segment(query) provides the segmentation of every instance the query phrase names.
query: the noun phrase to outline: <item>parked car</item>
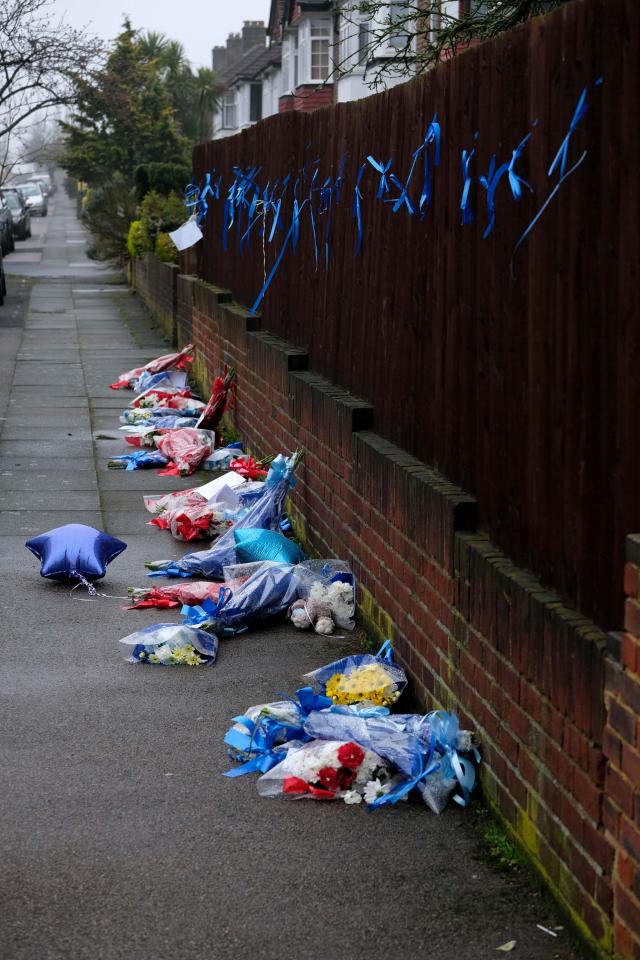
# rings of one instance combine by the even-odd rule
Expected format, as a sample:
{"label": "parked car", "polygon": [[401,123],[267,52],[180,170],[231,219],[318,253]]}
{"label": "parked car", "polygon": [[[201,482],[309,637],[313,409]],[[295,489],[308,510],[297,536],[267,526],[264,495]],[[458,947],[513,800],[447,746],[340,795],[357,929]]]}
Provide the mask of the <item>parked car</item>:
{"label": "parked car", "polygon": [[0,246],[3,256],[15,250],[15,245],[13,237],[13,223],[11,213],[9,207],[3,197],[0,195]]}
{"label": "parked car", "polygon": [[0,249],[0,306],[2,305],[7,292],[6,279],[4,270],[3,255]]}
{"label": "parked car", "polygon": [[47,199],[38,183],[33,181],[29,181],[17,185],[18,190],[24,198],[31,214],[36,215],[47,216],[48,210],[48,203]]}
{"label": "parked car", "polygon": [[21,240],[25,240],[31,237],[31,222],[29,210],[23,198],[17,189],[9,188],[0,189],[0,195],[7,204],[12,219],[13,235],[15,239]]}
{"label": "parked car", "polygon": [[39,172],[29,179],[40,181],[44,185],[46,194],[48,196],[52,196],[55,192],[55,183],[48,172]]}

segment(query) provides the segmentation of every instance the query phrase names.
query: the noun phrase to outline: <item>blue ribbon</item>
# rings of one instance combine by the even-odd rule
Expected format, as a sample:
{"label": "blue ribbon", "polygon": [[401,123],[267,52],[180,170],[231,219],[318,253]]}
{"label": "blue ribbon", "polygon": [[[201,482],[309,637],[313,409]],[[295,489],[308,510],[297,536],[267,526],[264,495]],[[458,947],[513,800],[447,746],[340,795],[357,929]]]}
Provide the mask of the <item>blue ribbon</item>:
{"label": "blue ribbon", "polygon": [[390,189],[389,182],[387,178],[387,174],[390,169],[392,162],[390,158],[386,164],[375,160],[373,156],[369,155],[366,160],[380,173],[380,180],[376,196],[377,199],[381,199],[385,193],[388,193]]}
{"label": "blue ribbon", "polygon": [[315,694],[310,686],[296,690],[296,698],[286,697],[295,707],[300,719],[298,724],[292,724],[277,720],[263,713],[254,721],[245,716],[233,718],[234,724],[242,725],[248,732],[231,728],[223,740],[231,749],[237,751],[237,755],[231,755],[231,759],[246,760],[241,766],[223,774],[231,778],[254,772],[266,772],[285,758],[286,752],[274,750],[278,742],[287,742],[294,740],[309,742],[312,738],[303,730],[302,725],[309,713],[333,705],[329,698]]}
{"label": "blue ribbon", "polygon": [[[569,129],[558,150],[549,168],[547,175],[549,178],[554,172],[559,174],[559,179],[547,197],[541,208],[537,212],[519,238],[514,247],[511,258],[511,269],[515,254],[541,217],[559,190],[562,184],[579,168],[586,158],[587,150],[585,149],[575,163],[567,169],[568,153],[570,142],[579,124],[587,113],[589,106],[587,99],[587,89],[585,86],[582,91],[570,122]],[[604,80],[600,77],[596,80],[595,85],[600,86]]]}
{"label": "blue ribbon", "polygon": [[215,602],[209,597],[205,598],[200,604],[192,605],[182,605],[181,612],[185,624],[195,625],[212,620],[218,619],[222,610],[229,603],[233,596],[232,589],[225,587],[221,587],[219,592],[217,601]]}
{"label": "blue ribbon", "polygon": [[353,210],[353,215],[356,219],[357,235],[356,243],[354,252],[354,256],[358,256],[361,250],[363,237],[361,209],[362,193],[360,188],[360,184],[366,167],[366,162],[360,166],[357,176],[354,189]]}
{"label": "blue ribbon", "polygon": [[275,486],[282,481],[286,481],[292,489],[297,482],[293,473],[293,469],[291,459],[286,457],[282,454],[278,454],[274,459],[270,465],[269,471],[265,480],[265,485],[269,487]]}
{"label": "blue ribbon", "polygon": [[190,572],[182,570],[175,561],[167,562],[165,566],[161,569],[150,571],[146,575],[150,577],[174,577],[187,578],[192,575]]}
{"label": "blue ribbon", "polygon": [[460,205],[462,213],[462,225],[467,225],[473,223],[473,214],[471,204],[469,197],[471,182],[470,167],[471,161],[475,153],[475,148],[468,151],[463,148],[461,156],[462,174],[464,179],[464,183]]}
{"label": "blue ribbon", "polygon": [[389,663],[394,663],[394,655],[391,640],[387,639],[376,654],[376,659],[381,659]]}

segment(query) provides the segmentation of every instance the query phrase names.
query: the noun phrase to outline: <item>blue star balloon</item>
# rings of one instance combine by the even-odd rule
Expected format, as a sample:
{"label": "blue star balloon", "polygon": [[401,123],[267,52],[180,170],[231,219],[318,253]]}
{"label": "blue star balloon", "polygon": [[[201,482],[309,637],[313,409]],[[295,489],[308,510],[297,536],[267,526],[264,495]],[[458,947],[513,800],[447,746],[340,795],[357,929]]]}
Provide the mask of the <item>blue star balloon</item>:
{"label": "blue star balloon", "polygon": [[25,546],[41,560],[41,576],[62,581],[66,581],[83,578],[90,580],[100,579],[105,576],[107,564],[125,550],[127,545],[122,541],[106,533],[82,524],[68,524],[39,535],[26,542]]}

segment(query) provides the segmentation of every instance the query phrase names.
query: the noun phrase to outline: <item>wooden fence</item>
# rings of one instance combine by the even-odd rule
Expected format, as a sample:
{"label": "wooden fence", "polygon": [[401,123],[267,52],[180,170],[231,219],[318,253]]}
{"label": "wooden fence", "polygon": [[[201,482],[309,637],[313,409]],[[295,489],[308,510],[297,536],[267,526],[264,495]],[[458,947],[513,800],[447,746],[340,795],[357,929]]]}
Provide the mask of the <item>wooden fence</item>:
{"label": "wooden fence", "polygon": [[640,87],[640,5],[633,0],[578,0],[493,42],[476,46],[423,77],[376,96],[307,113],[290,112],[268,119],[241,134],[195,148],[195,178],[201,185],[212,174],[204,241],[198,247],[199,275],[231,290],[236,299],[250,307],[277,266],[259,308],[265,328],[309,350],[311,367],[374,405],[374,428],[477,496],[481,524],[495,542],[606,628],[621,624],[624,535],[640,529],[638,416],[640,411],[640,312],[638,306],[639,196],[637,166],[640,132],[635,107]]}

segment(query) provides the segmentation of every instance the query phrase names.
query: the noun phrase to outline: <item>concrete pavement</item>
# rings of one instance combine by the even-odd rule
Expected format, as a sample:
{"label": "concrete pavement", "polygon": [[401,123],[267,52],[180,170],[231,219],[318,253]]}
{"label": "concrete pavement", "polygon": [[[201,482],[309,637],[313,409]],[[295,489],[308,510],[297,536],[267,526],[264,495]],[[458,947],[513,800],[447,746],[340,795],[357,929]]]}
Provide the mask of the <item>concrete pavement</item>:
{"label": "concrete pavement", "polygon": [[343,653],[346,641],[317,638],[279,626],[223,642],[217,664],[210,669],[148,669],[127,664],[116,640],[142,625],[179,618],[170,611],[123,611],[121,599],[85,602],[67,587],[44,581],[23,542],[31,535],[70,521],[92,524],[125,539],[129,549],[110,566],[101,590],[116,597],[146,582],[142,561],[179,556],[180,547],[165,533],[147,525],[141,494],[193,484],[147,472],[107,471],[106,459],[125,445],[95,435],[116,432],[118,414],[131,397],[107,389],[118,373],[167,350],[146,314],[116,274],[85,260],[83,233],[71,202],[59,192],[47,220],[37,225],[31,260],[6,258],[11,295],[0,311],[1,374],[0,397],[0,589],[3,597],[0,696],[2,795],[0,802],[0,957],[4,960],[284,960],[397,957],[407,960],[477,960],[501,956],[496,947],[515,939],[514,959],[565,960],[575,957],[566,929],[553,938],[537,928],[564,924],[528,877],[503,875],[487,865],[472,813],[453,806],[438,818],[416,802],[373,814],[347,805],[259,799],[252,776],[230,781],[220,776],[229,764],[221,741],[232,715],[298,687],[303,673]]}

